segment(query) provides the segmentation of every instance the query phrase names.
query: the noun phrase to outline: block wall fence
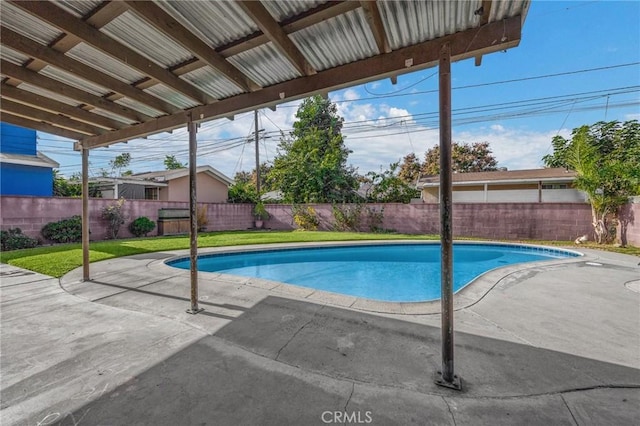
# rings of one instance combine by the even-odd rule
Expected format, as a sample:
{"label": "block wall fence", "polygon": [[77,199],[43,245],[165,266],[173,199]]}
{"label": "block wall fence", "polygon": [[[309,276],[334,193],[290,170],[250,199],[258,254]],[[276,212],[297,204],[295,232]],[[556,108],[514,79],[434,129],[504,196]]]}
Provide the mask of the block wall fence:
{"label": "block wall fence", "polygon": [[[591,235],[591,214],[589,204],[580,203],[455,203],[453,209],[453,228],[455,237],[473,237],[506,239],[572,240],[584,234]],[[4,229],[19,227],[26,235],[41,238],[40,231],[45,224],[75,215],[81,215],[81,198],[3,196],[0,200],[0,227]],[[366,204],[364,208],[383,212],[382,228],[408,234],[439,234],[439,205],[427,203],[408,204],[390,203],[386,204]],[[206,203],[208,220],[207,231],[244,230],[253,228],[252,204]],[[132,237],[128,230],[128,224],[138,217],[145,216],[157,222],[159,208],[188,208],[188,203],[145,200],[127,200],[123,207],[127,220],[121,228],[119,237],[124,238]],[[101,219],[101,210],[115,201],[108,199],[89,199],[91,240],[105,240],[108,234],[105,221]],[[265,227],[276,230],[295,230],[291,206],[274,204],[266,206],[271,216],[265,223]],[[640,247],[640,204],[628,204],[626,214],[630,219],[627,225],[628,244]],[[326,204],[313,205],[320,220],[320,230],[331,230],[334,223],[331,205]],[[361,231],[369,231],[365,219]],[[157,235],[157,228],[149,236]]]}

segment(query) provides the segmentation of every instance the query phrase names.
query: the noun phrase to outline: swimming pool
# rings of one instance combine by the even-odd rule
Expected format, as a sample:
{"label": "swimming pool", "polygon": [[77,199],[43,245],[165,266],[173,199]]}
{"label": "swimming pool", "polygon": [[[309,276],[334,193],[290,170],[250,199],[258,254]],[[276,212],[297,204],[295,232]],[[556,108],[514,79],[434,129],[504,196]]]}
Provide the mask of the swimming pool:
{"label": "swimming pool", "polygon": [[[198,270],[208,272],[213,272],[265,279],[326,291],[381,301],[408,302],[427,301],[440,298],[440,244],[429,243],[413,244],[394,243],[390,244],[381,244],[282,249],[200,255],[198,259]],[[490,270],[513,264],[579,256],[576,252],[545,247],[505,244],[454,244],[454,291],[458,291],[478,276]],[[171,266],[186,269],[190,267],[190,258],[181,258],[166,262]]]}

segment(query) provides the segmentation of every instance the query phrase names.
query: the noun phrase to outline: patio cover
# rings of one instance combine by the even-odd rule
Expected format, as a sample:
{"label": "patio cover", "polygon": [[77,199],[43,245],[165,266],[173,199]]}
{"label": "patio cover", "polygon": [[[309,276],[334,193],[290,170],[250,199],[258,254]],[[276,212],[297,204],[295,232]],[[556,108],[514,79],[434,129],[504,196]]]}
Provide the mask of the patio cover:
{"label": "patio cover", "polygon": [[[398,75],[440,65],[441,150],[442,154],[441,180],[443,188],[451,186],[450,158],[447,149],[451,141],[450,62],[471,58],[480,66],[482,55],[518,46],[530,0],[358,1],[140,1],[61,0],[55,1],[0,1],[0,69],[1,121],[69,138],[82,153],[84,194],[87,194],[88,150],[185,126],[189,128],[192,212],[195,218],[196,124],[296,99],[387,77],[395,80]],[[451,263],[451,203],[445,192],[441,201],[443,256]],[[83,220],[84,277],[89,280],[88,251],[88,220]],[[197,311],[197,269],[192,269],[192,310]],[[453,359],[450,366],[442,356],[446,382],[451,382]],[[192,232],[192,260],[197,250],[197,232]],[[451,271],[443,263],[443,297],[445,280],[451,278]],[[444,330],[444,317],[450,317],[443,300],[443,337],[453,329]],[[88,217],[88,198],[83,196],[83,216]]]}

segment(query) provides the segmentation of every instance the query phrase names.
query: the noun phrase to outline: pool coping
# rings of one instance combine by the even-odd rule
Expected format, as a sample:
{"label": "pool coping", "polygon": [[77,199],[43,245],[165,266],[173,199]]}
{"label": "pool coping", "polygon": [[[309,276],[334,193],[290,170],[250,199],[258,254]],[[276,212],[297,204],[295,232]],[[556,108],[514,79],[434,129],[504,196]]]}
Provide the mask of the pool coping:
{"label": "pool coping", "polygon": [[[269,280],[212,272],[198,271],[199,277],[208,280],[222,281],[227,283],[252,287],[319,303],[325,303],[340,307],[375,313],[403,315],[432,315],[441,313],[441,299],[416,302],[402,302],[382,301],[347,295]],[[535,248],[545,251],[560,251],[573,253],[578,256],[562,259],[554,259],[522,263],[495,268],[478,276],[454,293],[453,304],[454,311],[467,308],[477,303],[498,285],[516,280],[520,277],[536,271],[547,270],[567,264],[584,262],[593,259],[584,253],[568,248],[559,248],[533,244],[463,240],[454,240],[455,245],[493,245]],[[218,254],[267,251],[287,249],[377,245],[388,245],[409,244],[413,245],[440,244],[437,240],[363,240],[359,241],[343,241],[260,244],[235,246],[214,247],[198,249],[198,256]],[[164,270],[165,272],[174,274],[178,271],[186,276],[190,276],[190,271],[168,265],[168,263],[187,258],[189,255],[173,253],[170,258],[154,261],[147,265],[148,268]]]}

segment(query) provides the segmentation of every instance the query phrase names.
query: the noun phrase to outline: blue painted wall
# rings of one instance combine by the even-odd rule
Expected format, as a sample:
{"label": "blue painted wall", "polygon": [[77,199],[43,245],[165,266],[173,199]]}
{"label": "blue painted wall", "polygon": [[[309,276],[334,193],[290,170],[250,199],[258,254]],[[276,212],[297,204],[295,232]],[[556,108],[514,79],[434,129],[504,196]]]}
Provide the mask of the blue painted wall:
{"label": "blue painted wall", "polygon": [[36,131],[4,123],[0,123],[0,152],[10,154],[30,155],[35,156],[36,154]]}
{"label": "blue painted wall", "polygon": [[[52,168],[24,165],[1,161],[0,166],[0,195],[52,196],[53,174]],[[19,155],[36,158],[37,154],[36,131],[0,122],[0,153]]]}
{"label": "blue painted wall", "polygon": [[18,195],[41,196],[52,196],[53,176],[51,168],[4,163],[0,163],[0,195]]}

